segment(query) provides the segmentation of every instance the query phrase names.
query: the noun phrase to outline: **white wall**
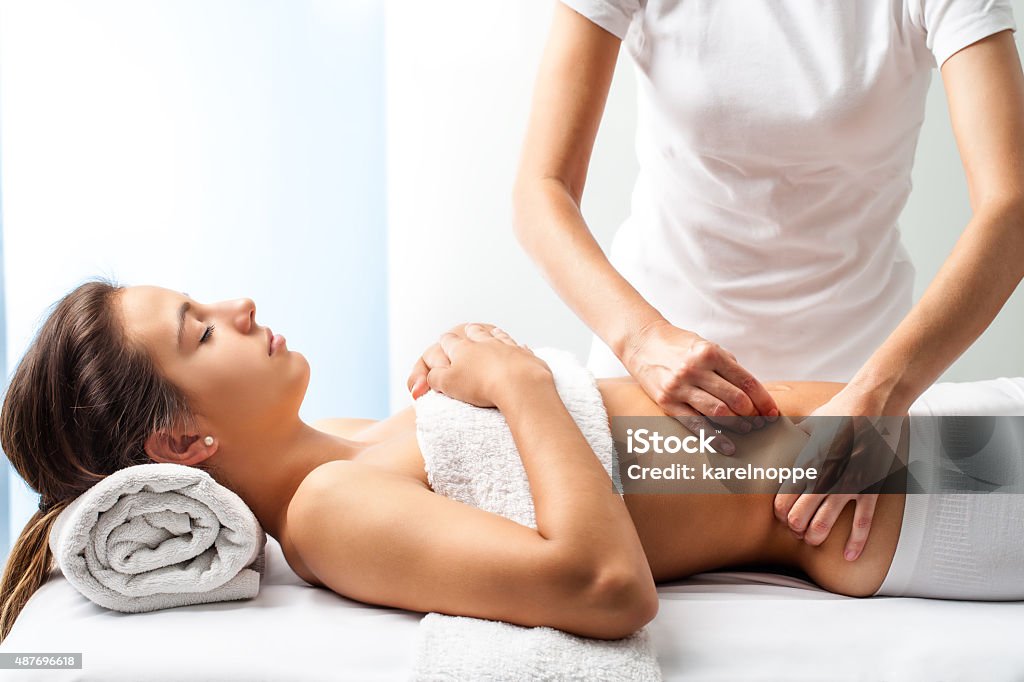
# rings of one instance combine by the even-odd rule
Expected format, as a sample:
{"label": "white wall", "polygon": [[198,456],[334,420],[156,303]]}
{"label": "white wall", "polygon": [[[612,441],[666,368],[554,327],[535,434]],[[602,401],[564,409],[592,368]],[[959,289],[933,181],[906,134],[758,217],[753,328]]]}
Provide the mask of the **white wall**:
{"label": "white wall", "polygon": [[[511,225],[511,189],[527,117],[534,76],[555,0],[523,0],[501,4],[459,0],[439,4],[390,0],[386,14],[388,115],[389,295],[391,390],[392,410],[410,404],[404,380],[421,351],[454,323],[475,320],[496,323],[530,346],[553,345],[571,349],[585,362],[591,334],[552,291],[515,241]],[[940,75],[935,71],[913,179],[915,187],[900,224],[918,270],[917,297],[935,274],[970,217],[962,168],[949,124]],[[595,149],[582,209],[598,241],[607,250],[616,227],[627,214],[636,165],[633,147],[636,90],[631,58],[622,50]],[[1024,354],[1019,347],[1024,325],[1024,293],[1017,292],[990,330],[941,377],[946,380],[971,380],[1004,375],[1024,375]],[[1014,0],[1017,22],[1024,20],[1024,0]]]}
{"label": "white wall", "polygon": [[[571,349],[585,360],[590,332],[560,300],[520,248],[512,232],[511,192],[531,99],[534,78],[554,6],[550,0],[526,0],[504,3],[455,0],[443,4],[388,0],[385,20],[387,37],[388,157],[390,376],[392,410],[411,404],[405,385],[409,370],[424,348],[455,323],[477,320],[497,324],[521,341],[535,347],[548,345]],[[585,212],[602,245],[607,245],[616,226],[626,216],[636,165],[633,152],[634,82],[627,54],[623,50],[594,155],[584,201]]]}
{"label": "white wall", "polygon": [[[288,337],[289,347],[306,355],[313,371],[302,417],[310,419],[336,415],[386,417],[387,350],[383,114],[383,6],[379,0],[216,0],[4,0],[0,5],[0,137],[9,370],[14,368],[49,305],[89,275],[113,275],[125,284],[156,284],[185,291],[200,302],[245,296],[255,299],[258,320]],[[10,525],[15,537],[37,500],[14,475]]]}

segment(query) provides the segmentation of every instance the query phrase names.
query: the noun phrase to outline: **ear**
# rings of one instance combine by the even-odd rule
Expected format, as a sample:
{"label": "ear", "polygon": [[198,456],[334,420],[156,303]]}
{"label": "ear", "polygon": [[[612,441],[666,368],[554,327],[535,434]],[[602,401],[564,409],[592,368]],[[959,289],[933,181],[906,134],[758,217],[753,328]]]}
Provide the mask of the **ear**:
{"label": "ear", "polygon": [[143,446],[147,454],[153,461],[187,465],[195,465],[211,456],[216,452],[218,445],[216,439],[212,445],[207,446],[198,434],[163,430],[152,433],[148,438]]}

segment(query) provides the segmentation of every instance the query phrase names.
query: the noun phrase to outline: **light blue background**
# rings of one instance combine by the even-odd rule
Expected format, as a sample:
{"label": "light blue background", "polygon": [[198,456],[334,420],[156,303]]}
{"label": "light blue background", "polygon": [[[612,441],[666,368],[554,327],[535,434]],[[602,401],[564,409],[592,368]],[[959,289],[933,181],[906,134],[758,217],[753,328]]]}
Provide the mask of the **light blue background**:
{"label": "light blue background", "polygon": [[[9,553],[11,542],[11,531],[9,527],[10,505],[9,480],[17,475],[12,470],[4,454],[0,464],[0,557],[0,562],[4,561]],[[3,389],[5,389],[8,375],[6,363],[6,340],[5,287],[3,235],[2,164],[0,164],[0,376],[4,377],[3,382]],[[2,140],[0,140],[0,158],[2,158]]]}
{"label": "light blue background", "polygon": [[[110,275],[123,284],[155,284],[184,291],[201,302],[246,296],[256,300],[258,321],[287,336],[289,348],[304,353],[313,371],[302,415],[307,421],[333,416],[380,418],[387,415],[387,318],[383,5],[375,0],[218,0],[91,0],[4,0],[0,5],[0,189],[3,199],[0,228],[0,273],[5,274],[0,313],[0,364],[4,385],[51,303],[89,276]],[[4,558],[39,501],[5,460],[0,469],[0,558]]]}

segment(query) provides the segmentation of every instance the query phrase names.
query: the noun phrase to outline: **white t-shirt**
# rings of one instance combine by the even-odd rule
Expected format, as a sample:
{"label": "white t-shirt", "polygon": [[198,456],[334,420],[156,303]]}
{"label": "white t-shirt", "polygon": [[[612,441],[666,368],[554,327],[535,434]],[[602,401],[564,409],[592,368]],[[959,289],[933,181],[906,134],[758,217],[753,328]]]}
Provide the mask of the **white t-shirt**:
{"label": "white t-shirt", "polygon": [[[849,380],[910,310],[915,270],[901,240],[897,221],[911,189],[911,171],[932,71],[958,50],[993,33],[1016,28],[1009,0],[560,0],[621,39],[635,62],[638,85],[637,153],[640,169],[632,197],[631,214],[615,234],[609,256],[616,269],[671,322],[723,346],[760,380]],[[587,366],[599,377],[628,373],[596,335]]]}

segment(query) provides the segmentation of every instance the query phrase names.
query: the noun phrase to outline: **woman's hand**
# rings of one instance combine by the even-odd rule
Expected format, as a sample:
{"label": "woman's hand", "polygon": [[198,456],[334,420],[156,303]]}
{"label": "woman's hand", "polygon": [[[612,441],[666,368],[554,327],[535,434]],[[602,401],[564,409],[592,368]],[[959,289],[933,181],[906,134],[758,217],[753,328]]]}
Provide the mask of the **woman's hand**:
{"label": "woman's hand", "polygon": [[[714,428],[707,421],[744,433],[764,425],[766,419],[773,422],[780,414],[777,405],[763,385],[739,364],[732,353],[694,333],[682,330],[663,320],[644,328],[625,355],[624,365],[652,399],[669,415],[675,417],[691,431]],[[720,435],[721,451],[729,456],[735,453],[735,445],[727,438]]]}
{"label": "woman's hand", "polygon": [[[841,493],[788,492],[792,486],[783,486],[775,497],[774,510],[776,518],[787,525],[796,537],[813,546],[819,545],[827,538],[840,514],[851,500],[855,503],[852,528],[843,553],[846,560],[853,561],[860,556],[867,542],[878,497],[878,493],[856,493],[847,491],[863,489],[881,481],[892,467],[895,458],[905,456],[907,426],[905,416],[881,417],[886,410],[879,400],[849,385],[797,424],[812,437],[805,449],[811,460],[795,463],[800,467],[811,463],[823,469],[823,488],[836,487]],[[814,419],[817,417],[833,417],[829,419]]]}
{"label": "woman's hand", "polygon": [[[427,380],[427,375],[431,367],[447,365],[449,361],[439,342],[429,346],[415,363],[407,380],[407,386],[414,400],[430,390]],[[457,334],[465,334],[465,329],[468,324],[476,325],[487,331],[503,342],[518,345],[507,332],[493,325],[482,323],[466,323],[456,325],[448,331]],[[522,348],[529,350],[527,346],[523,343]]]}
{"label": "woman's hand", "polygon": [[545,362],[536,356],[524,345],[517,344],[506,332],[492,325],[477,323],[470,323],[463,325],[457,325],[441,336],[438,342],[430,346],[415,364],[407,383],[415,400],[431,388],[450,397],[481,407],[495,407],[508,392],[516,390],[525,382],[541,380],[552,380],[550,370]]}

